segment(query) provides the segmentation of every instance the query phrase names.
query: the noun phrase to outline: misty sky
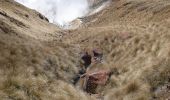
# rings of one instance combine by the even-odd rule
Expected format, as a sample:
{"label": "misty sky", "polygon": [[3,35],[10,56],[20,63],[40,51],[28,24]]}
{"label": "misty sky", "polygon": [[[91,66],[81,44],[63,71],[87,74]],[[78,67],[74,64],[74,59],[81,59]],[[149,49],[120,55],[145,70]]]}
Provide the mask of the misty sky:
{"label": "misty sky", "polygon": [[87,0],[15,0],[18,2],[30,8],[34,9],[38,11],[47,17],[50,21],[51,22],[56,24],[63,25],[77,18],[78,17],[80,17],[84,15],[88,12],[88,4]]}

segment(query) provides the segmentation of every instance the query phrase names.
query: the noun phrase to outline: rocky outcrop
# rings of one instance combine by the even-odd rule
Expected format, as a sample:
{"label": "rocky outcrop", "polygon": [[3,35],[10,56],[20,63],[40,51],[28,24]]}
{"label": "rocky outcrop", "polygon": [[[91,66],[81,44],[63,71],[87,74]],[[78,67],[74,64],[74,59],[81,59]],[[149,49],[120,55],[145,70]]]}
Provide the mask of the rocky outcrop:
{"label": "rocky outcrop", "polygon": [[90,6],[90,8],[95,8],[100,6],[104,3],[110,0],[88,0],[88,2]]}

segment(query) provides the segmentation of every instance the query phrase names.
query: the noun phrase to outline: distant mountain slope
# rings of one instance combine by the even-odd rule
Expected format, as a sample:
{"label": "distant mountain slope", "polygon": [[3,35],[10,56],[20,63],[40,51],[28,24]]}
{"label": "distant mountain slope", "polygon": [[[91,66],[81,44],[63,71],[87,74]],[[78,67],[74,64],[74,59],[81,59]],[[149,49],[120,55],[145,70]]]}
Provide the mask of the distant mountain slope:
{"label": "distant mountain slope", "polygon": [[50,40],[54,37],[58,35],[57,31],[61,30],[55,26],[57,25],[50,24],[48,21],[48,19],[39,13],[30,9],[26,8],[23,6],[14,2],[15,1],[9,0],[1,0],[1,4],[0,2],[1,8],[0,10],[1,14],[1,21],[6,21],[4,22],[14,25],[12,26],[18,29],[16,30],[20,30],[21,33],[27,35],[28,35],[37,39],[41,39],[44,40],[44,39],[48,40],[50,37]]}

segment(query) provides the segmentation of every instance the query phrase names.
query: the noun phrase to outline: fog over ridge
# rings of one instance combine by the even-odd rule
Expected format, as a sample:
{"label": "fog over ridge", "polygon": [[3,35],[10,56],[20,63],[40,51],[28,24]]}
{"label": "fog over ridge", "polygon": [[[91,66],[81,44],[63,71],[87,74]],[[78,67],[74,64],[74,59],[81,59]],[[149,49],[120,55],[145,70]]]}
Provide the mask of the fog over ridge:
{"label": "fog over ridge", "polygon": [[47,17],[51,23],[59,24],[60,25],[64,25],[79,17],[81,17],[87,14],[88,12],[88,1],[86,0],[15,0],[18,2],[28,7],[29,8],[34,9],[41,13]]}

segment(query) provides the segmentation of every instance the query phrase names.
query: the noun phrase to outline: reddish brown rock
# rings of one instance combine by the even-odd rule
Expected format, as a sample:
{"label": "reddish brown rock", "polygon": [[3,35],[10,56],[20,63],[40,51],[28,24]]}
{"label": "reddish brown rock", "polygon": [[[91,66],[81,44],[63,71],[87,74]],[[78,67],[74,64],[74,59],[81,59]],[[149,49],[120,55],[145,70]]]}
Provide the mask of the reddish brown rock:
{"label": "reddish brown rock", "polygon": [[83,77],[85,81],[84,82],[84,90],[88,93],[92,94],[96,94],[96,89],[98,85],[103,85],[104,86],[109,78],[109,77],[111,73],[110,71],[97,71],[99,72],[87,73],[82,76],[82,79]]}

